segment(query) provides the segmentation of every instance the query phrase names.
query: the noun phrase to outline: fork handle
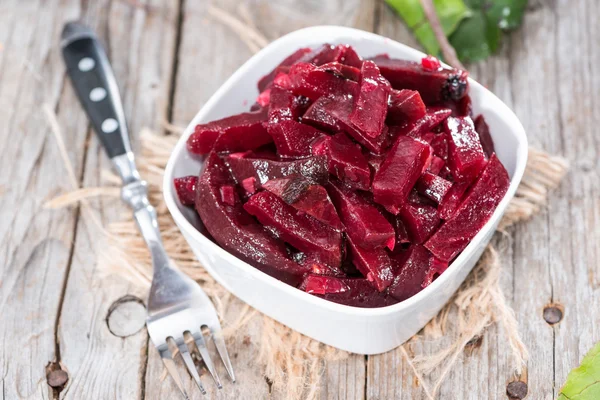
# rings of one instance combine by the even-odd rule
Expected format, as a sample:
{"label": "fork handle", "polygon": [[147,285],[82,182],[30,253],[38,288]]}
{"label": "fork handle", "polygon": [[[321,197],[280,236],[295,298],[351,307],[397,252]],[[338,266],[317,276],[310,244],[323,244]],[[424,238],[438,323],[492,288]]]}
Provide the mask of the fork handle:
{"label": "fork handle", "polygon": [[135,166],[129,135],[122,104],[114,74],[105,52],[93,31],[84,25],[76,22],[70,22],[65,25],[61,35],[61,44],[63,57],[67,67],[67,73],[71,80],[80,102],[89,118],[94,129],[108,156],[125,184],[140,179],[139,174]]}

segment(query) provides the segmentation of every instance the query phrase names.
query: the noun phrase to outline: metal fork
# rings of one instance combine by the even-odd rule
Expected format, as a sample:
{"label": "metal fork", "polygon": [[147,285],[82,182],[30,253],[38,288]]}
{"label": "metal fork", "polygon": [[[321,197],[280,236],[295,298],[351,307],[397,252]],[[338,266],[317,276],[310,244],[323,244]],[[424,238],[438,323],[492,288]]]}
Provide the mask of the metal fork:
{"label": "metal fork", "polygon": [[158,227],[156,210],[148,201],[147,183],[141,179],[135,163],[120,97],[113,72],[105,53],[93,32],[84,25],[73,22],[65,25],[61,38],[61,46],[68,73],[81,103],[87,114],[97,135],[123,182],[121,197],[133,210],[136,222],[151,253],[154,273],[148,301],[147,327],[150,336],[173,380],[187,400],[188,396],[175,365],[174,355],[169,348],[169,341],[173,341],[181,358],[202,393],[206,393],[184,337],[188,332],[193,338],[192,347],[196,347],[206,367],[220,389],[222,385],[208,351],[202,328],[208,328],[216,348],[233,382],[235,378],[216,311],[211,301],[199,285],[176,268],[166,254]]}

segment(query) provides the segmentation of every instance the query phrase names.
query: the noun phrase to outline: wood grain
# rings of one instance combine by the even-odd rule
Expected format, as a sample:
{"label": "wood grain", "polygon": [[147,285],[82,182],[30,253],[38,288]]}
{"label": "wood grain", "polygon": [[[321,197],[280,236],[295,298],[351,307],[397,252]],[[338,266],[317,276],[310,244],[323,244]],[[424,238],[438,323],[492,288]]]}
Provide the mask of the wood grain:
{"label": "wood grain", "polygon": [[[107,46],[122,93],[131,132],[135,136],[143,125],[159,131],[165,118],[184,126],[229,75],[253,54],[232,30],[208,16],[209,1],[173,0],[64,0],[32,1],[5,0],[0,5],[0,168],[11,173],[0,174],[0,345],[0,399],[54,397],[46,382],[46,365],[59,360],[70,377],[60,398],[175,398],[177,394],[153,348],[149,347],[145,328],[123,338],[111,334],[106,319],[111,305],[124,295],[146,296],[117,277],[103,277],[94,260],[100,251],[99,230],[78,207],[50,212],[42,207],[46,199],[71,188],[57,149],[40,109],[44,103],[56,111],[76,174],[84,185],[101,185],[101,170],[110,168],[64,75],[64,69],[57,45],[64,22],[79,18],[96,29]],[[526,378],[530,399],[554,399],[567,374],[600,337],[600,272],[597,243],[600,239],[600,168],[597,162],[600,144],[595,131],[600,124],[600,77],[595,68],[600,65],[599,26],[600,6],[596,0],[530,2],[523,27],[507,36],[498,55],[470,68],[471,74],[513,108],[525,126],[531,144],[568,158],[572,163],[571,173],[549,200],[548,207],[530,221],[509,230],[512,240],[496,237],[505,271],[501,284],[517,316],[523,338],[531,353]],[[412,46],[419,45],[391,9],[380,0],[282,1],[253,0],[245,3],[230,0],[211,3],[254,25],[269,41],[304,26],[324,24],[349,25],[376,32]],[[400,350],[366,358],[358,355],[324,365],[321,399],[419,399],[425,396]],[[506,357],[507,349],[501,327],[489,326],[479,345],[465,352],[441,387],[440,399],[506,399],[506,385],[516,378]],[[256,321],[228,344],[238,376],[237,384],[227,382],[219,395],[207,376],[203,378],[212,398],[284,398],[270,388],[257,363],[261,321]],[[92,200],[91,207],[105,225],[126,211],[117,200]],[[563,320],[552,326],[543,320],[543,308],[553,302],[564,308]],[[189,379],[185,381],[193,398],[203,398]],[[232,300],[230,312],[234,314],[244,306]],[[426,343],[418,352],[435,352],[435,346]]]}

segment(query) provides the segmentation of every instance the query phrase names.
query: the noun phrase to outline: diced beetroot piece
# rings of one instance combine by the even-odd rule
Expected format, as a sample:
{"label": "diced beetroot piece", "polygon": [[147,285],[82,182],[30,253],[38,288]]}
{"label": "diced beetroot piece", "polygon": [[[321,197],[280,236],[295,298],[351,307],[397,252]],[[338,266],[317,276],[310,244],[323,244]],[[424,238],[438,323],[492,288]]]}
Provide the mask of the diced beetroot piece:
{"label": "diced beetroot piece", "polygon": [[372,187],[375,202],[385,206],[391,212],[397,214],[399,210],[404,203],[410,192],[421,175],[429,165],[432,151],[430,145],[423,142],[418,141],[408,136],[400,136],[394,145],[388,152],[373,180]]}
{"label": "diced beetroot piece", "polygon": [[304,290],[318,297],[341,304],[350,306],[368,308],[381,307],[395,303],[395,299],[391,298],[385,293],[381,293],[374,288],[368,280],[360,278],[324,277],[316,275],[308,275],[300,287],[304,287]]}
{"label": "diced beetroot piece", "polygon": [[274,87],[278,87],[284,89],[290,89],[291,87],[291,81],[289,77],[288,73],[286,73],[278,72],[273,81],[273,85]]}
{"label": "diced beetroot piece", "polygon": [[316,100],[320,97],[325,96],[333,98],[352,97],[358,93],[358,85],[356,82],[346,79],[335,74],[321,69],[311,64],[301,63],[293,65],[290,69],[289,76],[291,84],[291,91],[295,94],[307,97],[312,100]]}
{"label": "diced beetroot piece", "polygon": [[279,197],[285,202],[300,211],[304,212],[327,225],[339,231],[345,230],[331,201],[326,190],[323,186],[315,184],[306,178],[300,175],[293,175],[285,178],[275,179],[266,182],[263,186],[264,189],[269,191]]}
{"label": "diced beetroot piece", "polygon": [[318,66],[331,62],[336,61],[340,54],[342,50],[336,46],[326,43],[319,47],[309,53],[305,54],[298,62],[303,63],[309,63]]}
{"label": "diced beetroot piece", "polygon": [[323,156],[315,156],[293,161],[279,161],[268,159],[256,159],[234,156],[233,154],[227,156],[225,160],[231,172],[237,183],[241,184],[247,178],[254,177],[257,183],[262,185],[271,179],[281,178],[295,174],[299,174],[318,183],[324,184],[329,181],[329,176],[327,162],[327,158]]}
{"label": "diced beetroot piece", "polygon": [[430,172],[425,171],[422,175],[417,182],[416,187],[417,191],[424,196],[438,204],[440,204],[446,193],[451,189],[452,183]]}
{"label": "diced beetroot piece", "polygon": [[420,291],[428,270],[430,255],[424,247],[419,245],[413,245],[407,250],[394,258],[398,264],[396,275],[388,291],[389,295],[400,301],[406,300]]}
{"label": "diced beetroot piece", "polygon": [[430,260],[429,267],[426,274],[425,278],[422,284],[423,289],[428,286],[440,275],[447,269],[449,264],[434,257],[431,257]]}
{"label": "diced beetroot piece", "polygon": [[359,69],[361,68],[363,61],[361,57],[357,54],[351,46],[347,45],[338,45],[337,47],[342,49],[340,55],[336,61],[349,66]]}
{"label": "diced beetroot piece", "polygon": [[230,184],[226,184],[228,185],[221,186],[219,190],[220,190],[221,200],[224,204],[231,206],[234,206],[239,199],[238,198],[235,189],[234,185]]}
{"label": "diced beetroot piece", "polygon": [[332,100],[326,97],[321,97],[311,105],[302,117],[302,123],[310,124],[318,128],[332,133],[339,132],[341,128],[338,123],[338,119],[334,117],[330,111]]}
{"label": "diced beetroot piece", "polygon": [[422,139],[428,142],[432,147],[434,155],[442,159],[443,160],[447,160],[448,154],[448,135],[444,133],[439,133],[429,132],[422,136]]}
{"label": "diced beetroot piece", "polygon": [[441,221],[437,209],[433,206],[426,204],[410,201],[401,208],[400,215],[407,230],[412,243],[417,244],[421,244],[427,240],[435,230]]}
{"label": "diced beetroot piece", "polygon": [[271,123],[267,124],[267,132],[271,135],[276,146],[278,154],[283,157],[301,157],[311,155],[311,143],[317,138],[323,135],[323,132],[315,128],[298,122],[293,120],[284,120],[277,123]]}
{"label": "diced beetroot piece", "polygon": [[406,89],[402,90],[396,90],[392,89],[390,94],[387,117],[386,118],[386,122],[391,125],[398,125],[420,119],[426,115],[426,107],[418,91],[410,90]]}
{"label": "diced beetroot piece", "polygon": [[448,145],[449,155],[448,160],[450,170],[456,181],[472,182],[479,174],[485,165],[486,159],[477,133],[474,128],[473,122],[470,117],[449,117],[444,124],[444,128],[448,136]]}
{"label": "diced beetroot piece", "polygon": [[284,120],[297,120],[300,115],[300,107],[296,97],[290,92],[284,89],[277,87],[273,87],[272,89],[268,89],[270,92],[270,100],[268,118],[268,123],[278,123]]}
{"label": "diced beetroot piece", "polygon": [[334,266],[340,266],[342,259],[342,234],[312,217],[300,212],[270,192],[266,191],[255,194],[243,205],[246,211],[257,218],[262,225],[273,228],[278,234],[281,239],[303,252],[313,254],[325,263]]}
{"label": "diced beetroot piece", "polygon": [[358,244],[359,242],[353,236],[350,230],[347,236],[347,242],[353,263],[365,278],[380,292],[384,290],[391,284],[394,277],[393,272],[393,267],[387,252],[382,248],[366,249]]}
{"label": "diced beetroot piece", "polygon": [[441,69],[442,67],[440,61],[435,57],[431,55],[426,56],[428,57],[423,57],[421,60],[421,65],[425,70],[430,71],[437,71]]}
{"label": "diced beetroot piece", "polygon": [[333,62],[322,65],[318,69],[334,73],[344,78],[349,79],[353,81],[358,82],[361,74],[360,69],[355,67],[346,65],[338,62]]}
{"label": "diced beetroot piece", "polygon": [[415,138],[421,138],[445,120],[451,113],[451,109],[445,108],[431,107],[433,108],[428,109],[427,114],[423,117],[415,121],[403,124],[403,125],[393,127],[390,130],[390,137],[392,140],[399,136],[409,136]]}
{"label": "diced beetroot piece", "polygon": [[213,149],[218,152],[225,151],[237,152],[255,149],[273,141],[263,125],[267,116],[266,111],[258,111],[260,112],[244,113],[203,124],[197,125],[193,134],[188,138],[187,143],[188,151],[194,154],[207,154]]}
{"label": "diced beetroot piece", "polygon": [[[279,67],[285,66],[289,66],[295,63],[306,54],[310,53],[312,49],[306,48],[301,48],[283,60],[278,66]],[[258,88],[259,92],[263,92],[272,81],[277,74],[277,66],[268,74],[264,76],[259,80],[258,84]]]}
{"label": "diced beetroot piece", "polygon": [[365,135],[372,138],[376,138],[382,134],[386,116],[389,96],[391,88],[389,83],[386,79],[382,77],[376,65],[371,61],[366,61],[362,63],[360,83],[360,89],[354,100],[353,107],[350,117],[350,122]]}
{"label": "diced beetroot piece", "polygon": [[269,105],[270,101],[270,94],[272,89],[270,88],[268,89],[267,89],[261,93],[259,95],[256,100],[257,103],[262,107],[266,107]]}
{"label": "diced beetroot piece", "polygon": [[255,222],[251,216],[244,211],[240,202],[235,203],[235,207],[222,201],[220,190],[221,187],[234,184],[230,174],[222,160],[213,152],[208,157],[198,183],[197,197],[195,203],[197,212],[208,231],[221,247],[235,256],[249,263],[266,273],[278,279],[291,285],[296,286],[303,280],[303,276],[309,269],[296,263],[288,258],[286,248],[283,242],[276,239],[265,229]]}
{"label": "diced beetroot piece", "polygon": [[504,196],[510,184],[509,177],[504,167],[494,153],[483,171],[471,188],[452,218],[443,223],[433,236],[425,243],[425,247],[441,260],[449,262],[460,253],[487,222]]}
{"label": "diced beetroot piece", "polygon": [[357,244],[362,247],[370,249],[375,248],[387,247],[393,250],[395,243],[395,232],[393,227],[389,222],[374,205],[368,202],[365,198],[340,184],[331,182],[327,188],[330,196],[347,231],[351,233]]}
{"label": "diced beetroot piece", "polygon": [[193,206],[195,202],[196,194],[196,189],[198,181],[198,177],[191,175],[183,177],[174,179],[174,184],[178,198],[182,205],[189,206]]}
{"label": "diced beetroot piece", "polygon": [[252,194],[256,192],[257,188],[256,177],[252,176],[245,179],[241,182],[241,185],[247,193]]}
{"label": "diced beetroot piece", "polygon": [[[294,259],[301,264],[310,268],[312,274],[326,276],[346,278],[345,272],[341,268],[337,266],[334,267],[330,265],[323,263],[319,258],[312,255],[307,255],[304,253],[296,253]],[[305,289],[302,284],[299,288]]]}
{"label": "diced beetroot piece", "polygon": [[392,59],[380,57],[376,57],[372,59],[380,69],[382,75],[389,81],[394,89],[407,89],[418,90],[424,101],[428,104],[440,103],[449,100],[459,100],[468,93],[468,73],[462,70],[442,68],[438,70],[432,71],[424,69],[420,63],[404,60]]}
{"label": "diced beetroot piece", "polygon": [[432,174],[439,175],[442,170],[445,166],[445,161],[441,158],[437,156],[433,155],[432,158],[431,163],[428,169],[428,171],[432,173]]}
{"label": "diced beetroot piece", "polygon": [[342,181],[355,188],[363,190],[368,190],[370,186],[370,170],[367,161],[362,153],[359,144],[354,144],[344,133],[340,133],[334,136],[325,136],[316,140],[312,145],[312,153],[316,155],[323,155],[327,156],[329,164],[329,172],[337,177]]}
{"label": "diced beetroot piece", "polygon": [[484,119],[483,115],[479,115],[474,122],[475,129],[479,136],[480,141],[484,152],[489,159],[494,152],[494,145],[492,137],[491,138],[489,127]]}
{"label": "diced beetroot piece", "polygon": [[469,186],[469,184],[465,182],[460,182],[452,185],[448,191],[439,204],[438,210],[442,219],[447,220],[451,218],[454,214],[460,205]]}

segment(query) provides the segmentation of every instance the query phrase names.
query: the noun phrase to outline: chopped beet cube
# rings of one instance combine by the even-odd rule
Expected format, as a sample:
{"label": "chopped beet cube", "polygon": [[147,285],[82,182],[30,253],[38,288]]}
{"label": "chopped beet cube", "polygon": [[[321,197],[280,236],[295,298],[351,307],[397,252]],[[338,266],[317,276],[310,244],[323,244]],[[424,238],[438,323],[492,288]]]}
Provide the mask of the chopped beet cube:
{"label": "chopped beet cube", "polygon": [[270,98],[268,118],[268,123],[277,123],[284,120],[297,120],[300,115],[300,107],[296,97],[290,92],[284,89],[277,87],[270,89]]}
{"label": "chopped beet cube", "polygon": [[[333,266],[323,263],[319,258],[312,255],[307,255],[304,253],[295,253],[293,257],[299,263],[304,266],[309,267],[312,274],[326,276],[339,277],[346,278],[346,273],[338,266]],[[304,290],[303,284],[299,287]]]}
{"label": "chopped beet cube", "polygon": [[365,135],[372,138],[376,138],[382,134],[385,120],[387,112],[388,100],[391,87],[388,81],[382,77],[376,65],[371,61],[364,61],[361,70],[360,89],[357,96],[355,97],[352,111],[350,115],[350,122]]}
{"label": "chopped beet cube", "polygon": [[472,239],[487,222],[504,196],[510,184],[509,177],[504,167],[494,153],[483,171],[469,191],[459,207],[450,220],[445,221],[434,235],[425,243],[425,247],[431,251],[436,257],[443,261],[451,261],[465,248]]}
{"label": "chopped beet cube", "polygon": [[355,67],[346,65],[338,62],[333,62],[322,65],[319,69],[337,74],[339,76],[353,81],[358,82],[361,74],[360,69]]}
{"label": "chopped beet cube", "polygon": [[375,289],[367,279],[361,278],[326,277],[315,275],[308,275],[300,287],[307,292],[324,299],[337,303],[350,306],[369,308],[386,306],[394,303],[395,301],[384,293],[381,293]]}
{"label": "chopped beet cube", "polygon": [[445,166],[445,161],[441,158],[437,156],[433,155],[432,158],[431,163],[428,169],[428,171],[432,173],[432,174],[439,175],[442,170]]}
{"label": "chopped beet cube", "polygon": [[317,138],[323,135],[323,132],[313,127],[291,120],[283,120],[276,123],[268,123],[267,130],[272,137],[277,149],[278,154],[283,157],[302,157],[311,155],[311,143]]}
{"label": "chopped beet cube", "polygon": [[288,73],[278,72],[273,81],[273,85],[274,87],[278,87],[286,90],[291,88],[291,81],[289,77]]}
{"label": "chopped beet cube", "polygon": [[470,117],[449,117],[444,124],[444,128],[448,137],[448,152],[449,150],[448,164],[453,177],[457,181],[473,182],[485,165],[486,161],[478,135],[475,131],[473,123]]}
{"label": "chopped beet cube", "polygon": [[447,269],[449,264],[434,257],[431,257],[430,260],[429,267],[426,274],[425,278],[422,284],[423,289],[428,286],[440,275]]}
{"label": "chopped beet cube", "polygon": [[220,190],[222,186],[235,184],[223,161],[213,152],[208,157],[198,183],[196,209],[207,230],[221,247],[235,256],[249,263],[266,273],[278,279],[296,287],[302,280],[304,275],[308,271],[308,267],[300,265],[289,259],[284,243],[274,238],[266,229],[255,222],[251,216],[244,211],[240,202],[235,203],[235,207],[222,201]]}
{"label": "chopped beet cube", "polygon": [[245,179],[241,182],[241,185],[247,193],[251,194],[255,193],[257,189],[257,185],[256,178],[252,176]]}
{"label": "chopped beet cube", "polygon": [[317,66],[336,61],[342,51],[342,49],[330,44],[323,44],[323,45],[313,50],[309,53],[305,54],[298,62],[303,63],[308,63],[313,64]]}
{"label": "chopped beet cube", "polygon": [[435,230],[441,221],[437,209],[433,206],[417,202],[409,201],[400,209],[400,216],[407,230],[412,243],[417,244],[421,244],[427,240]]}
{"label": "chopped beet cube", "polygon": [[424,196],[438,204],[440,204],[446,193],[451,189],[452,183],[430,172],[424,172],[417,182],[416,187],[417,191]]}
{"label": "chopped beet cube", "polygon": [[387,252],[382,248],[366,249],[358,244],[354,237],[349,233],[347,237],[347,242],[353,263],[368,281],[381,292],[391,284],[393,277],[393,267]]}
{"label": "chopped beet cube", "polygon": [[234,186],[234,185],[230,184],[226,184],[228,185],[221,186],[219,190],[220,190],[221,200],[223,203],[230,206],[234,206],[238,199]]}
{"label": "chopped beet cube", "polygon": [[494,145],[492,137],[491,138],[489,127],[484,119],[483,115],[479,115],[474,122],[475,129],[479,136],[480,142],[482,146],[484,152],[488,158],[491,157],[491,154],[494,153]]}
{"label": "chopped beet cube", "polygon": [[431,156],[431,147],[425,143],[414,139],[408,136],[400,136],[394,145],[388,152],[373,180],[372,187],[375,202],[379,203],[396,214],[404,203],[410,192],[421,175],[429,165]]}
{"label": "chopped beet cube", "polygon": [[183,177],[174,179],[174,184],[178,198],[182,205],[188,206],[192,206],[195,204],[196,194],[196,189],[199,177],[191,175]]}
{"label": "chopped beet cube", "polygon": [[338,183],[331,183],[328,187],[328,191],[342,221],[348,232],[352,232],[353,237],[360,246],[367,248],[372,248],[387,247],[393,250],[395,243],[395,232],[393,227],[375,206],[359,194],[354,192],[350,189]]}
{"label": "chopped beet cube", "polygon": [[446,194],[442,199],[439,204],[438,210],[442,219],[447,220],[451,218],[461,203],[465,193],[470,185],[465,182],[460,182],[452,185]]}
{"label": "chopped beet cube", "polygon": [[337,176],[340,180],[355,188],[363,190],[369,190],[370,184],[370,170],[367,161],[362,153],[359,145],[354,143],[343,133],[332,136],[325,136],[315,141],[312,145],[312,153],[316,155],[325,155],[328,159],[330,173]]}
{"label": "chopped beet cube", "polygon": [[451,114],[451,110],[446,108],[436,108],[430,108],[425,116],[415,121],[403,124],[404,125],[393,127],[390,131],[390,138],[395,138],[399,136],[409,136],[416,139],[421,138],[442,122]]}
{"label": "chopped beet cube", "polygon": [[225,151],[237,152],[255,149],[268,143],[272,142],[272,138],[267,132],[263,125],[267,117],[266,112],[261,111],[257,112],[244,113],[225,118],[205,124],[200,124],[196,126],[193,134],[188,138],[187,143],[188,151],[194,154],[207,154],[213,149],[218,152]]}
{"label": "chopped beet cube", "polygon": [[448,154],[448,135],[444,133],[439,133],[429,132],[422,136],[422,139],[428,142],[432,147],[434,155],[442,159],[443,160],[447,160]]}
{"label": "chopped beet cube", "polygon": [[358,55],[350,45],[338,45],[338,48],[341,48],[340,56],[336,61],[349,66],[359,69],[361,68],[363,62],[362,58]]}
{"label": "chopped beet cube", "polygon": [[268,159],[256,159],[234,156],[233,154],[226,157],[225,160],[231,172],[237,183],[241,184],[246,178],[254,177],[257,183],[262,185],[271,179],[280,178],[295,174],[301,174],[307,178],[319,183],[324,183],[328,182],[329,178],[327,163],[327,158],[322,156],[315,156],[293,161],[279,161]]}
{"label": "chopped beet cube", "polygon": [[294,94],[304,96],[316,101],[319,97],[324,96],[335,98],[354,96],[358,91],[358,84],[328,71],[318,68],[311,64],[300,63],[293,65],[290,69],[289,76],[291,84],[291,90]]}
{"label": "chopped beet cube", "polygon": [[265,107],[269,105],[270,101],[270,97],[271,89],[266,89],[266,90],[259,94],[259,95],[256,100],[256,101],[261,107]]}
{"label": "chopped beet cube", "polygon": [[266,182],[263,186],[264,189],[269,191],[277,196],[288,204],[341,232],[344,228],[331,201],[326,190],[323,186],[314,184],[313,182],[300,175],[293,175],[285,178],[275,179]]}
{"label": "chopped beet cube", "polygon": [[330,112],[332,100],[326,97],[321,97],[311,105],[303,116],[301,122],[312,125],[318,128],[332,133],[339,132],[341,128],[338,123],[338,119],[334,117],[332,113]]}
{"label": "chopped beet cube", "polygon": [[422,58],[421,61],[421,65],[425,70],[430,71],[437,71],[441,69],[442,67],[440,61],[435,57],[431,55]]}
{"label": "chopped beet cube", "polygon": [[425,69],[420,63],[404,60],[393,59],[381,57],[376,57],[372,59],[380,69],[382,75],[389,81],[394,89],[407,89],[418,90],[425,102],[429,104],[434,104],[449,100],[459,100],[468,93],[468,72],[460,70],[444,68],[433,71]]}
{"label": "chopped beet cube", "polygon": [[244,206],[245,211],[256,217],[262,225],[273,228],[281,239],[303,252],[313,254],[327,264],[340,267],[342,258],[342,234],[303,212],[300,212],[270,192],[265,191],[256,194],[249,199]]}
{"label": "chopped beet cube", "polygon": [[386,122],[391,125],[398,125],[420,119],[426,115],[426,107],[418,91],[405,89],[401,90],[391,90],[390,95]]}
{"label": "chopped beet cube", "polygon": [[310,53],[312,49],[306,48],[301,48],[296,51],[286,58],[274,69],[268,74],[264,76],[259,80],[258,85],[258,91],[263,92],[267,87],[274,79],[278,72],[277,68],[280,67],[289,66],[295,63],[306,54]]}
{"label": "chopped beet cube", "polygon": [[395,257],[395,261],[398,263],[396,275],[388,291],[389,295],[400,301],[408,299],[420,291],[428,270],[430,255],[424,247],[420,245],[413,245],[404,252]]}

